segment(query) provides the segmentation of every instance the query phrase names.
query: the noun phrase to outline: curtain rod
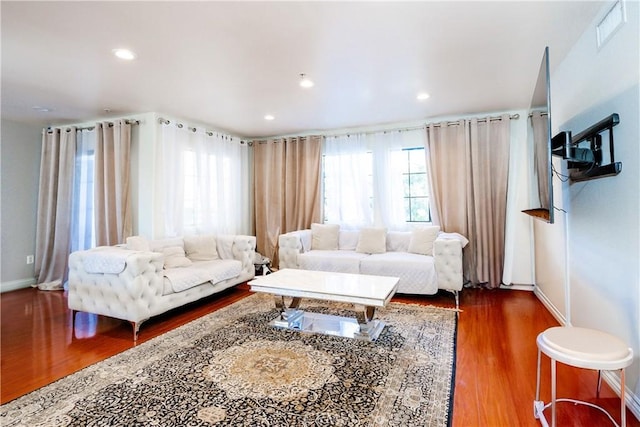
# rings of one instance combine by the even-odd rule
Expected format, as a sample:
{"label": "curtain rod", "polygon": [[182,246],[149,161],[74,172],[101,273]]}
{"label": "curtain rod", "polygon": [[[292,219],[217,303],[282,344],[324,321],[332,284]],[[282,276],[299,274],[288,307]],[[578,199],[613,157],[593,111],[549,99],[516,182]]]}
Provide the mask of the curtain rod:
{"label": "curtain rod", "polygon": [[[498,121],[502,120],[502,116],[493,116],[495,117],[481,118],[476,120],[481,123],[485,123],[489,120],[490,121]],[[516,114],[510,115],[509,118],[511,120],[515,120],[519,119],[520,116],[517,112]],[[449,122],[446,122],[447,125],[455,125],[459,124],[459,121],[453,121]],[[433,124],[434,127],[439,127],[442,125],[438,124]],[[426,126],[424,127],[432,125],[428,123],[424,125]],[[463,120],[465,119],[460,119]]]}
{"label": "curtain rod", "polygon": [[[140,124],[140,120],[134,119],[123,119],[126,124],[138,125]],[[84,127],[76,127],[76,130],[94,130],[96,126],[86,126]],[[47,128],[47,133],[52,133],[53,131],[53,126],[52,128],[51,126]],[[105,122],[107,123],[109,127],[113,127],[114,123],[112,122]],[[71,131],[71,127],[67,127],[64,131],[69,132]]]}
{"label": "curtain rod", "polygon": [[[331,137],[360,134],[368,135],[371,134],[393,132],[399,132],[423,129],[427,127],[433,125],[430,123],[425,123],[425,124],[417,126],[402,128],[384,129],[373,131],[368,131],[360,132],[356,131],[339,133],[333,134],[320,134],[321,136],[326,137]],[[488,120],[493,121],[497,121],[502,120],[502,116],[492,116],[494,117],[483,118],[479,118],[477,121],[484,124]],[[512,120],[519,119],[520,116],[518,113],[511,115],[510,114],[509,119]],[[459,121],[450,121],[445,123],[450,126],[459,124]],[[434,127],[441,127],[441,123],[433,124]],[[464,118],[459,120],[465,120]]]}
{"label": "curtain rod", "polygon": [[[213,136],[215,132],[215,134],[222,135],[224,139],[232,140],[237,137],[235,137],[226,133],[217,131],[211,131],[205,129],[204,132],[209,136]],[[168,125],[172,122],[169,120],[161,117],[157,119],[159,123]],[[252,146],[254,142],[250,141],[246,141],[240,138],[236,138],[240,140],[240,144],[248,143],[248,146]],[[195,133],[198,129],[194,126],[187,126],[187,129]],[[182,129],[185,125],[176,121],[175,126]]]}

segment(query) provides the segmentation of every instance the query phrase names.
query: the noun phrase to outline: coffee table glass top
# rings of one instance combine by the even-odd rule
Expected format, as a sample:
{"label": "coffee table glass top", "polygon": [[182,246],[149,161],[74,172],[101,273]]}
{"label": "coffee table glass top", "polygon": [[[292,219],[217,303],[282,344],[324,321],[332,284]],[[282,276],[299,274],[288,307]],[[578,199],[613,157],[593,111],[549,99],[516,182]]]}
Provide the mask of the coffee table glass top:
{"label": "coffee table glass top", "polygon": [[260,276],[249,282],[252,291],[268,293],[285,296],[321,299],[382,307],[387,304],[397,289],[399,278],[395,277],[378,276],[293,269],[283,269],[266,276]]}

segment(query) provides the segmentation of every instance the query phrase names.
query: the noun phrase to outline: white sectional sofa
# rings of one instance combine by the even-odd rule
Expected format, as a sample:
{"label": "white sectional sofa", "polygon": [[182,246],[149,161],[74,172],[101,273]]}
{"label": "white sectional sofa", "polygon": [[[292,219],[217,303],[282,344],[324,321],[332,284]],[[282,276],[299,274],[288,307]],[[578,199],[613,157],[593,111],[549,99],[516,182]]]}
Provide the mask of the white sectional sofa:
{"label": "white sectional sofa", "polygon": [[73,313],[74,320],[77,311],[93,313],[129,321],[133,327],[133,336],[136,341],[140,325],[147,319],[188,303],[195,301],[251,279],[255,276],[254,260],[256,243],[255,236],[235,235],[203,235],[150,241],[138,236],[128,239],[127,244],[111,247],[101,247],[72,253],[69,258],[69,277],[68,304]]}
{"label": "white sectional sofa", "polygon": [[463,285],[463,273],[462,250],[469,240],[457,233],[441,233],[438,227],[420,227],[410,231],[387,231],[383,229],[368,228],[357,231],[342,230],[337,226],[322,224],[313,224],[311,229],[290,232],[279,236],[279,267],[399,277],[398,293],[433,295],[440,289],[452,292],[455,296],[457,309],[459,305],[459,292]]}

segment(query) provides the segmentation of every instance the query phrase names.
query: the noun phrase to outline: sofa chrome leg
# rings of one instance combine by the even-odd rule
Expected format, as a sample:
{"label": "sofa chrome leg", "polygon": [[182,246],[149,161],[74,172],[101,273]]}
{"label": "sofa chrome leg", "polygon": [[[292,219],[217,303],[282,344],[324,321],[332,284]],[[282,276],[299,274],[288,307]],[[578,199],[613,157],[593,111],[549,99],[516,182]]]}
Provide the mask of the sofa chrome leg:
{"label": "sofa chrome leg", "polygon": [[139,330],[142,323],[149,319],[144,319],[138,322],[130,321],[128,322],[132,325],[133,331],[133,338],[134,342],[137,342]]}
{"label": "sofa chrome leg", "polygon": [[459,291],[453,290],[447,290],[450,292],[454,295],[455,301],[455,307],[456,311],[460,312],[459,305]]}

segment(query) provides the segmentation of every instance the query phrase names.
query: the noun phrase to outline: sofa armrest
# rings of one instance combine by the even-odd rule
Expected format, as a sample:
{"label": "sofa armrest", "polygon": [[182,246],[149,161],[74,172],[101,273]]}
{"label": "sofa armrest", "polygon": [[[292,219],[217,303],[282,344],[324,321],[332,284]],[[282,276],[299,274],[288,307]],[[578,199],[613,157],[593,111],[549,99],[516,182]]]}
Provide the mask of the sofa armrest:
{"label": "sofa armrest", "polygon": [[462,250],[464,242],[458,239],[443,238],[439,238],[434,241],[434,261],[438,285],[439,289],[454,291],[461,291],[463,284],[463,267]]}
{"label": "sofa armrest", "polygon": [[300,230],[280,235],[278,240],[279,248],[279,268],[298,268],[298,255],[305,252],[309,251],[311,247],[311,240],[312,238],[311,229]]}
{"label": "sofa armrest", "polygon": [[242,262],[242,273],[243,279],[248,280],[255,276],[254,257],[255,259],[256,240],[256,236],[240,235],[234,236],[233,253],[234,258]]}
{"label": "sofa armrest", "polygon": [[68,305],[70,309],[104,315],[134,322],[139,322],[150,317],[150,307],[155,299],[161,296],[163,292],[163,255],[155,252],[134,252],[122,250],[126,257],[124,269],[118,273],[91,273],[85,267],[85,260],[89,257],[94,256],[101,248],[90,249],[90,250],[73,252],[69,257],[69,282]]}
{"label": "sofa armrest", "polygon": [[248,235],[217,235],[216,240],[218,254],[221,259],[234,259],[242,262],[242,271],[239,280],[249,280],[255,276],[255,268],[253,263],[255,255],[256,241],[256,237]]}

